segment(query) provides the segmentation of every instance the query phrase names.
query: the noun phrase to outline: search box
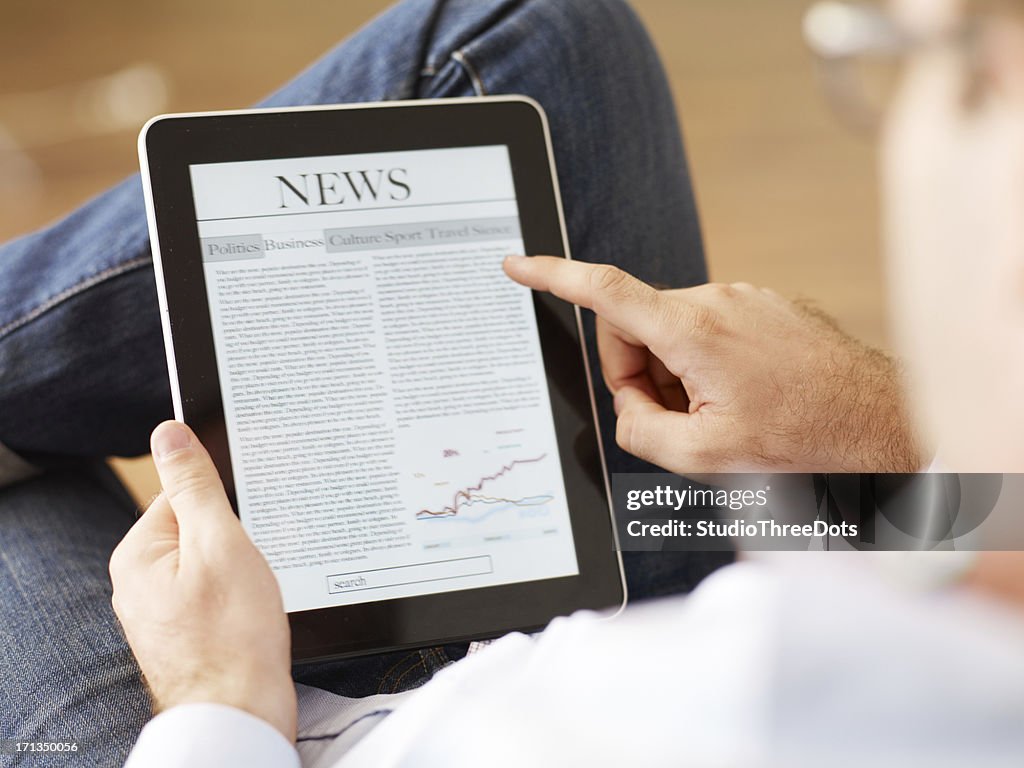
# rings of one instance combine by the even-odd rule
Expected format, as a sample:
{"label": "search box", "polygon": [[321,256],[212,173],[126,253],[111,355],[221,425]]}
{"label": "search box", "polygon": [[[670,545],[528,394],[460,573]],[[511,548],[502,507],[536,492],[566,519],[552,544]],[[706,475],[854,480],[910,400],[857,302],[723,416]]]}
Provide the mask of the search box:
{"label": "search box", "polygon": [[490,556],[473,557],[439,561],[387,568],[336,574],[327,577],[328,594],[338,594],[435,581],[439,581],[493,573],[493,564]]}

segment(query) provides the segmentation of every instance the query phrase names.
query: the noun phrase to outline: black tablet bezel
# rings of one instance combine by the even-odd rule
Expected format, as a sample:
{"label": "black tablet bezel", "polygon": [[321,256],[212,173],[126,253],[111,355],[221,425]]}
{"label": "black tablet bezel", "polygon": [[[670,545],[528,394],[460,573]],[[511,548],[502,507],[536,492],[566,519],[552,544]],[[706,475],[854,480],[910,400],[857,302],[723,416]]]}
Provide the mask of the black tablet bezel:
{"label": "black tablet bezel", "polygon": [[[473,146],[507,145],[510,155],[526,252],[569,256],[546,120],[539,104],[522,97],[488,98],[163,116],[150,121],[140,134],[139,145],[176,416],[194,428],[212,454],[235,506],[232,476],[189,170],[195,164]],[[625,591],[615,535],[577,309],[548,295],[533,294],[566,485],[579,575],[292,613],[293,658],[299,662],[491,637],[515,630],[530,631],[541,628],[553,618],[580,609],[605,609],[625,604]]]}

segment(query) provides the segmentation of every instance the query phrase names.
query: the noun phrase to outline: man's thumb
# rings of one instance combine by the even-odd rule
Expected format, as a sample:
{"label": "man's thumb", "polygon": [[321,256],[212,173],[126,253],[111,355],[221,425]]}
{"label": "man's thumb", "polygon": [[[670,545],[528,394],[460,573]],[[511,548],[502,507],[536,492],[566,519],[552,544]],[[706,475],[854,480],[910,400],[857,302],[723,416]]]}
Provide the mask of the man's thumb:
{"label": "man's thumb", "polygon": [[154,431],[151,438],[151,447],[155,464],[167,499],[173,509],[184,535],[187,528],[200,522],[224,521],[235,517],[212,459],[189,428],[180,422],[169,421],[161,424]]}

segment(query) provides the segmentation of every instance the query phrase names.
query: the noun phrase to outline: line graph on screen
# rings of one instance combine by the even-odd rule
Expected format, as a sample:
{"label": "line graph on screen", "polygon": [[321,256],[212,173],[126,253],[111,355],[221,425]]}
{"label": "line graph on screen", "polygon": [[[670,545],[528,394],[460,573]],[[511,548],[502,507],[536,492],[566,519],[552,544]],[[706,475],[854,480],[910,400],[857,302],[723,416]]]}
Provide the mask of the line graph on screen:
{"label": "line graph on screen", "polygon": [[548,491],[524,493],[524,489],[529,486],[529,478],[520,477],[532,467],[541,465],[547,457],[547,453],[540,456],[510,460],[492,473],[479,478],[471,484],[459,488],[445,504],[432,508],[422,508],[416,514],[416,519],[421,521],[436,520],[464,520],[468,522],[479,522],[499,512],[515,509],[522,517],[541,516],[545,513],[548,505],[555,497]]}

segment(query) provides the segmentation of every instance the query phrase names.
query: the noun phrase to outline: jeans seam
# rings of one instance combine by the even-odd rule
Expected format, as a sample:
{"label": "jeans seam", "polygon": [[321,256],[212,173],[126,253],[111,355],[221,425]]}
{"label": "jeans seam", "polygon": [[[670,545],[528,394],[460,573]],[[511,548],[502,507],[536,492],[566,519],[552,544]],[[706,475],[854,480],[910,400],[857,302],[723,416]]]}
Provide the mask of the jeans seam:
{"label": "jeans seam", "polygon": [[[381,676],[378,688],[378,694],[390,693],[392,691],[385,689],[391,681],[391,678],[396,674],[399,667],[406,663],[414,664],[415,660],[419,658],[417,652],[412,652],[402,657],[398,660]],[[402,674],[409,670],[405,669]]]}
{"label": "jeans seam", "polygon": [[148,264],[152,261],[148,255],[135,258],[121,264],[109,268],[79,282],[44,301],[26,314],[0,327],[0,341],[4,338],[50,311],[56,308],[70,299],[102,283]]}
{"label": "jeans seam", "polygon": [[421,668],[422,668],[426,674],[426,664],[421,657],[416,663],[408,669],[404,671],[394,683],[391,692],[396,693],[400,692],[399,688],[403,680],[411,673]]}
{"label": "jeans seam", "polygon": [[424,671],[427,676],[431,677],[446,665],[444,658],[441,654],[441,649],[436,647],[429,647],[421,650],[420,654],[424,663]]}
{"label": "jeans seam", "polygon": [[[471,47],[481,39],[505,23],[508,19],[516,14],[529,0],[509,0],[502,9],[490,11],[485,19],[480,23],[472,36],[467,37],[461,34],[451,44],[455,50],[465,50]],[[451,58],[451,53],[440,50],[427,57],[425,65],[439,71],[444,63]],[[442,0],[441,5],[448,1]]]}
{"label": "jeans seam", "polygon": [[478,69],[468,58],[465,53],[465,49],[460,49],[455,51],[451,55],[451,59],[459,65],[468,78],[476,95],[481,97],[489,95],[484,84]]}

